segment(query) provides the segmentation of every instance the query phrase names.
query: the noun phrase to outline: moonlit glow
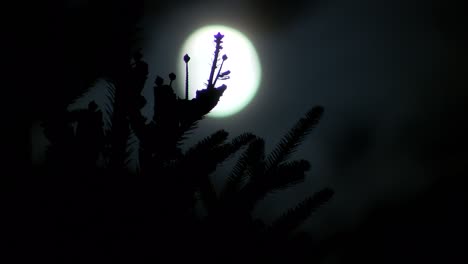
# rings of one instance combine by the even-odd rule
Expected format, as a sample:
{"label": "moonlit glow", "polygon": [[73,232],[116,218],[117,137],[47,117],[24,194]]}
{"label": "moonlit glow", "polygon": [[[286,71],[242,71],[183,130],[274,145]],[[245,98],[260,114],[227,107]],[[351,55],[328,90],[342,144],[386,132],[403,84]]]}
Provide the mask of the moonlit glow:
{"label": "moonlit glow", "polygon": [[[256,93],[260,83],[261,77],[261,67],[257,53],[251,41],[242,33],[232,28],[220,25],[212,25],[198,29],[189,36],[181,49],[178,76],[185,76],[185,64],[181,58],[187,53],[191,58],[189,64],[189,99],[193,98],[197,90],[205,89],[209,76],[215,49],[214,36],[219,32],[224,35],[222,49],[219,54],[219,58],[225,54],[229,57],[224,63],[222,71],[231,70],[230,79],[226,80],[218,80],[215,87],[219,87],[222,84],[226,84],[227,88],[217,105],[208,115],[214,117],[226,117],[234,114],[238,112],[251,102]],[[179,82],[179,91],[185,96],[183,81]]]}

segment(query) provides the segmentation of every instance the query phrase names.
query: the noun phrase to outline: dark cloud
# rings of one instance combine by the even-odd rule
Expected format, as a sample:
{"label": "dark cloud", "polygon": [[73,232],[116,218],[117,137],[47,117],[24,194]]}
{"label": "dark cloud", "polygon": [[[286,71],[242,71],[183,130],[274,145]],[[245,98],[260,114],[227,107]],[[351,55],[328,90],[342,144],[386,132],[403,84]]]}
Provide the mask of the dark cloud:
{"label": "dark cloud", "polygon": [[317,8],[319,1],[315,0],[314,1],[300,0],[284,1],[284,0],[272,2],[265,0],[258,0],[254,1],[248,1],[248,8],[251,8],[256,23],[266,28],[273,29],[288,29],[291,25],[304,16],[311,16],[315,15],[313,11],[311,14],[309,7]]}
{"label": "dark cloud", "polygon": [[212,19],[212,23],[216,21],[234,21],[239,19],[246,20],[246,24],[254,25],[261,30],[270,31],[286,30],[296,21],[300,18],[311,14],[306,10],[317,7],[320,1],[316,0],[312,1],[299,0],[285,1],[276,1],[274,2],[262,0],[256,0],[250,1],[246,0],[236,1],[221,0],[216,1],[212,0],[195,0],[188,3],[188,1],[146,1],[146,10],[148,15],[166,17],[173,12],[180,12],[184,13],[188,16],[192,16],[194,13]]}

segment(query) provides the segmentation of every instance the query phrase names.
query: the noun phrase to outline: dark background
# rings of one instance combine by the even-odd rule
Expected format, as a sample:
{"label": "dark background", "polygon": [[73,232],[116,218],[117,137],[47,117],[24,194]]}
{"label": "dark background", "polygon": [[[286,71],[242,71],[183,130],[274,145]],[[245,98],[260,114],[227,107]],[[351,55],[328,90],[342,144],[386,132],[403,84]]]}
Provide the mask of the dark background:
{"label": "dark background", "polygon": [[[321,240],[336,244],[323,262],[338,263],[356,260],[380,263],[438,261],[458,263],[464,255],[465,209],[464,194],[467,156],[466,115],[467,38],[463,25],[467,22],[465,8],[456,1],[324,1],[154,1],[71,1],[29,4],[28,10],[18,14],[22,29],[18,46],[26,56],[19,65],[21,79],[16,80],[18,94],[28,93],[28,98],[21,97],[26,106],[20,113],[31,129],[28,135],[28,157],[12,148],[31,164],[40,160],[43,141],[37,129],[38,121],[69,102],[96,78],[112,74],[112,70],[128,47],[141,48],[151,70],[145,95],[150,96],[153,77],[176,71],[180,46],[189,33],[203,25],[215,23],[233,27],[245,33],[256,46],[262,64],[263,78],[257,95],[248,107],[235,116],[223,119],[208,118],[201,122],[189,144],[223,127],[233,136],[249,131],[265,138],[268,151],[294,123],[312,106],[323,105],[326,114],[317,128],[300,147],[295,157],[310,160],[312,168],[305,183],[283,193],[272,195],[256,210],[264,219],[271,219],[309,194],[328,185],[335,190],[335,197],[302,227]],[[222,173],[218,173],[216,180],[222,182]]]}

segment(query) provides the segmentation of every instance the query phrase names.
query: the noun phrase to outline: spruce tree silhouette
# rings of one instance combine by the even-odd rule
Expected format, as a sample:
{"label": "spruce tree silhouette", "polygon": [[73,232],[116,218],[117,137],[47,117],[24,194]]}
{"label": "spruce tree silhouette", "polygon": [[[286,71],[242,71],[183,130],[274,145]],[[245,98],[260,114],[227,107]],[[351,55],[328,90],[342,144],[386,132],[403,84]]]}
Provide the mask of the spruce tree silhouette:
{"label": "spruce tree silhouette", "polygon": [[[154,89],[154,116],[148,123],[141,110],[147,102],[141,93],[148,76],[148,66],[139,50],[128,58],[128,66],[122,69],[120,75],[106,79],[110,105],[102,106],[110,118],[106,122],[110,124],[108,131],[104,131],[102,111],[93,100],[86,109],[61,113],[57,118],[44,123],[46,135],[51,141],[43,174],[52,177],[45,189],[54,200],[48,209],[56,216],[56,242],[61,260],[69,260],[70,256],[76,256],[83,261],[125,260],[131,261],[156,260],[171,257],[174,262],[183,260],[187,255],[193,256],[209,250],[200,260],[211,262],[220,259],[228,263],[243,261],[300,261],[309,239],[305,233],[295,233],[296,229],[316,210],[333,196],[333,190],[326,188],[309,197],[268,226],[251,215],[257,203],[270,193],[286,189],[303,181],[310,166],[307,160],[288,161],[291,155],[318,122],[323,112],[320,106],[312,108],[283,138],[269,155],[265,157],[264,140],[250,133],[244,133],[228,141],[228,132],[220,130],[183,152],[180,147],[184,140],[210,110],[214,108],[227,88],[224,84],[216,87],[216,81],[229,78],[230,71],[222,71],[223,63],[229,58],[224,54],[219,61],[224,36],[220,33],[214,35],[215,53],[206,88],[196,91],[196,98],[189,99],[187,78],[185,98],[179,98],[171,86],[177,75],[170,73],[168,85],[161,76],[156,78]],[[222,191],[218,194],[209,178],[218,166],[244,147],[246,148],[230,174]],[[138,156],[139,166],[137,172],[127,169],[131,157],[129,149],[132,136],[138,138],[139,146]],[[195,207],[200,200],[206,209],[206,216],[201,216]],[[184,58],[188,75],[189,58],[187,54]],[[202,238],[206,243],[199,243]]]}
{"label": "spruce tree silhouette", "polygon": [[[230,260],[224,259],[224,262],[237,263],[241,261],[269,262],[280,261],[302,261],[303,252],[297,246],[299,240],[307,241],[307,236],[303,233],[295,234],[294,232],[309,216],[313,212],[330,199],[333,194],[332,189],[326,188],[309,197],[274,221],[271,225],[267,226],[259,219],[253,218],[252,211],[257,203],[269,193],[282,190],[304,181],[305,173],[310,167],[309,162],[305,160],[288,161],[289,156],[293,153],[304,138],[317,123],[323,111],[322,107],[314,107],[287,133],[272,152],[265,158],[263,139],[256,137],[252,140],[237,162],[223,189],[218,196],[207,178],[200,189],[200,196],[204,203],[207,213],[202,226],[203,234],[210,236],[209,241],[213,241],[212,248],[215,248],[219,258],[230,256]],[[236,251],[234,256],[231,251],[236,248],[241,243],[244,251]],[[200,157],[210,157],[208,152]],[[203,164],[203,159],[199,158],[198,164]]]}

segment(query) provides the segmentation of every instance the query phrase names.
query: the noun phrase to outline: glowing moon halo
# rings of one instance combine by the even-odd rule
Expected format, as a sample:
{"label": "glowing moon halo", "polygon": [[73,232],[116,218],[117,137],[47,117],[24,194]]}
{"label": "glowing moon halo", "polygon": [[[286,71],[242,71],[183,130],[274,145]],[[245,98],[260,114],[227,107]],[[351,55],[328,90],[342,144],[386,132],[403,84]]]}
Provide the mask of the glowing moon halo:
{"label": "glowing moon halo", "polygon": [[[209,76],[215,48],[214,37],[218,32],[224,35],[222,46],[223,48],[219,54],[219,58],[225,54],[229,57],[224,63],[222,71],[231,70],[230,79],[226,80],[218,80],[215,87],[219,87],[222,84],[226,84],[227,88],[217,105],[208,115],[216,118],[226,117],[237,113],[250,103],[256,93],[260,83],[261,77],[261,68],[259,59],[255,48],[249,39],[239,31],[232,28],[220,25],[209,25],[201,28],[193,32],[186,40],[181,49],[178,76],[185,76],[185,64],[181,58],[187,53],[191,58],[189,64],[189,99],[195,97],[196,90],[205,89]],[[179,84],[180,92],[185,96],[184,82],[180,80]]]}

